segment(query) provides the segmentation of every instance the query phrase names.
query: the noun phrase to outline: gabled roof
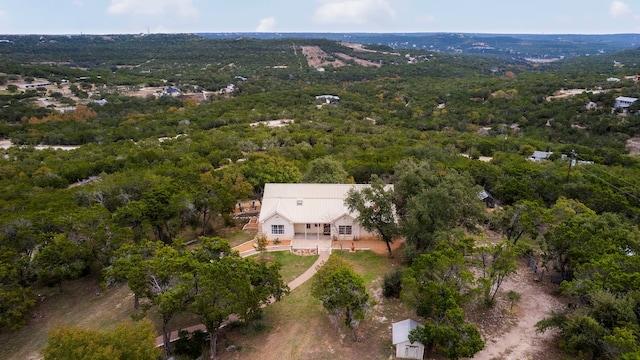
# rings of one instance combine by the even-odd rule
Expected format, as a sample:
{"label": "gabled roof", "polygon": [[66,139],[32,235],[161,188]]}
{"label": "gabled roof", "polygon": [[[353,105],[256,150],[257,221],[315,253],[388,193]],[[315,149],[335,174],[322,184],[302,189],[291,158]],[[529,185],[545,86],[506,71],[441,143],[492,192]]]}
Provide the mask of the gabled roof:
{"label": "gabled roof", "polygon": [[634,102],[638,100],[638,98],[635,98],[623,96],[620,96],[615,99],[615,100],[620,101],[630,102]]}
{"label": "gabled roof", "polygon": [[414,329],[418,327],[422,327],[422,325],[415,321],[411,319],[408,319],[398,322],[392,324],[392,330],[393,346],[398,344],[409,340],[409,332]]}
{"label": "gabled roof", "polygon": [[[352,213],[343,203],[350,189],[361,190],[371,185],[365,184],[294,184],[268,183],[265,187],[259,219],[260,224],[277,213],[286,218],[292,223],[330,223],[345,215],[355,218],[357,214]],[[386,185],[387,189],[393,188],[393,185]]]}
{"label": "gabled roof", "polygon": [[484,189],[477,193],[477,197],[481,200],[484,201],[485,199],[492,198],[492,195],[485,189]]}
{"label": "gabled roof", "polygon": [[552,155],[552,152],[538,151],[537,149],[531,156],[526,159],[528,159],[534,161],[539,161],[547,159]]}

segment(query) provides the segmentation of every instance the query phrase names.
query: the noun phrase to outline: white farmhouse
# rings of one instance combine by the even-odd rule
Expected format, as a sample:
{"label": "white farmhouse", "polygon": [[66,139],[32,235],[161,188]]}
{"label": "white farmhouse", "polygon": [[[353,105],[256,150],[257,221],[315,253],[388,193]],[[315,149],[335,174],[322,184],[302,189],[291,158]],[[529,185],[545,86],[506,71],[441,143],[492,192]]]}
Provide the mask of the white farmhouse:
{"label": "white farmhouse", "polygon": [[[354,189],[358,191],[371,185],[364,184],[296,184],[268,183],[265,187],[258,223],[259,233],[272,240],[276,238],[281,240],[286,239],[298,242],[336,239],[341,240],[351,240],[376,235],[363,229],[356,221],[357,213],[350,212],[344,203],[349,190]],[[393,188],[393,185],[386,185],[387,189]]]}

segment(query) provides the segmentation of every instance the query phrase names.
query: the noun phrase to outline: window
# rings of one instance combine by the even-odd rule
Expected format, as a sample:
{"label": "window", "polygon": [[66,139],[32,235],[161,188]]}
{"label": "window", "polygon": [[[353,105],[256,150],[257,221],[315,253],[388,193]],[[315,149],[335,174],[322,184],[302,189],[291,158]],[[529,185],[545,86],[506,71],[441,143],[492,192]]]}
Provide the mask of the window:
{"label": "window", "polygon": [[271,234],[276,235],[282,235],[285,233],[284,230],[284,225],[271,225]]}
{"label": "window", "polygon": [[306,224],[306,229],[310,229],[311,228],[311,224]]}
{"label": "window", "polygon": [[352,226],[350,225],[340,225],[338,228],[340,236],[341,235],[351,235],[352,233]]}

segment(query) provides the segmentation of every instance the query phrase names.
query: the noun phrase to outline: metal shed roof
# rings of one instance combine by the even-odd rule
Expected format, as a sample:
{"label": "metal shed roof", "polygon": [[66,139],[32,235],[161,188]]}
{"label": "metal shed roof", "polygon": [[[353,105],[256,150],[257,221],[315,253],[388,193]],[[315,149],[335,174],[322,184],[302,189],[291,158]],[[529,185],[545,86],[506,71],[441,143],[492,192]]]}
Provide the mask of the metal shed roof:
{"label": "metal shed roof", "polygon": [[409,340],[408,336],[410,331],[418,327],[421,327],[422,325],[415,321],[411,319],[408,319],[398,322],[392,324],[392,330],[393,346],[398,344]]}

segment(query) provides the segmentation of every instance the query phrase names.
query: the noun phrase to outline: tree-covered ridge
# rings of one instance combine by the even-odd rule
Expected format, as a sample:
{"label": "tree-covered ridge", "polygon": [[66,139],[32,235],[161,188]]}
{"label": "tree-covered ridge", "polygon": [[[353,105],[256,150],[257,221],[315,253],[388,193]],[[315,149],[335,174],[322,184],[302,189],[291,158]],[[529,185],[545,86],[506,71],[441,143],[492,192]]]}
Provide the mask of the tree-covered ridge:
{"label": "tree-covered ridge", "polygon": [[[628,154],[627,141],[639,135],[637,109],[611,111],[617,95],[640,97],[632,66],[613,67],[607,74],[597,62],[559,64],[557,69],[533,66],[518,60],[412,51],[408,54],[361,53],[330,40],[287,39],[269,40],[243,39],[209,40],[190,35],[73,37],[56,42],[29,36],[14,44],[23,50],[0,61],[0,134],[19,145],[56,144],[82,145],[73,151],[37,150],[33,146],[3,148],[0,160],[0,274],[2,278],[0,324],[4,332],[24,325],[34,304],[32,288],[55,285],[64,290],[65,281],[112,266],[126,250],[133,254],[151,242],[176,259],[175,272],[181,273],[184,248],[175,244],[210,235],[235,222],[230,215],[239,199],[260,200],[265,182],[325,181],[366,183],[376,178],[397,184],[394,192],[375,198],[392,203],[400,218],[384,236],[389,243],[398,232],[405,237],[404,257],[415,273],[404,280],[419,301],[416,307],[421,315],[442,326],[427,327],[433,348],[448,346],[450,357],[468,356],[483,346],[474,327],[466,322],[459,309],[478,294],[487,305],[494,301],[501,281],[512,271],[511,256],[522,248],[567,282],[561,288],[575,297],[587,314],[598,321],[592,301],[635,303],[637,222],[640,206],[638,158]],[[382,62],[379,68],[350,65],[319,71],[309,65],[299,49],[303,45]],[[217,301],[217,293],[185,294],[186,300],[174,309],[144,289],[139,291],[158,307],[167,305],[167,321],[188,303],[213,329],[223,315],[207,312],[208,303]],[[442,305],[424,300],[435,297],[420,284],[434,282],[424,274],[426,265],[438,261],[444,270],[455,266],[460,282],[439,283]],[[472,250],[473,240],[460,231],[476,232],[484,225],[504,235],[507,242]],[[582,312],[565,314],[540,328],[558,327],[571,339],[583,319]],[[628,320],[594,326],[597,334],[638,338]],[[177,87],[183,95],[130,96],[121,87]],[[63,113],[43,106],[40,98],[73,100],[76,109]],[[485,189],[502,208],[487,218],[477,194]],[[473,284],[466,268],[479,259],[485,263],[483,280]],[[594,354],[603,357],[618,340],[597,343]],[[16,84],[38,83],[42,78],[54,83],[47,88],[21,89]],[[536,162],[526,159],[536,150],[553,152],[548,160]],[[315,99],[324,93],[340,97],[335,104]],[[465,333],[466,339],[446,339],[453,330]],[[585,89],[565,98],[559,89]],[[352,202],[362,212],[371,199]],[[232,92],[217,92],[232,82],[236,85]],[[418,54],[423,57],[414,64],[405,59]],[[233,262],[211,270],[225,272],[224,266],[241,266]],[[619,76],[621,82],[606,82],[608,76]],[[166,282],[181,285],[179,275]],[[460,250],[454,255],[442,249],[448,247]],[[582,352],[581,344],[566,349]],[[216,280],[204,277],[211,289]],[[594,163],[569,164],[572,159]],[[260,123],[274,120],[278,127]],[[205,267],[188,271],[194,276]],[[453,351],[462,343],[465,350]]]}
{"label": "tree-covered ridge", "polygon": [[371,49],[395,49],[401,51],[405,49],[417,49],[451,53],[463,52],[473,54],[489,54],[497,56],[526,58],[527,57],[553,59],[553,58],[596,55],[612,53],[637,46],[640,35],[636,34],[614,34],[592,35],[570,34],[493,34],[471,33],[201,33],[200,36],[214,39],[245,37],[264,39],[297,38],[319,38],[365,44]]}

